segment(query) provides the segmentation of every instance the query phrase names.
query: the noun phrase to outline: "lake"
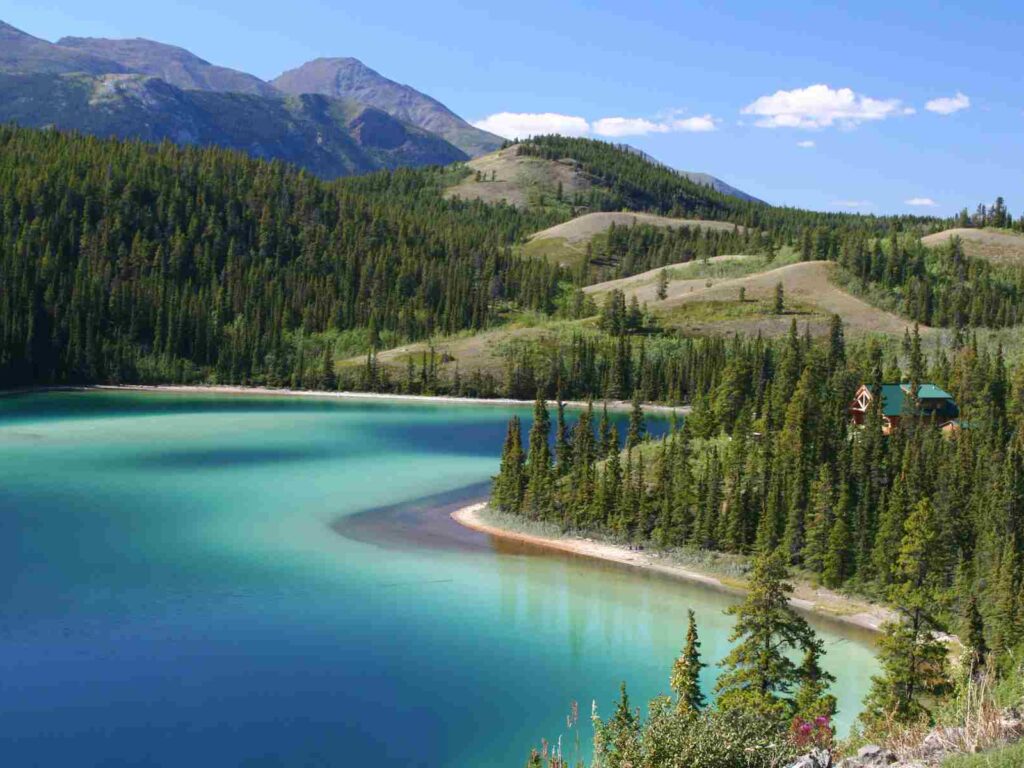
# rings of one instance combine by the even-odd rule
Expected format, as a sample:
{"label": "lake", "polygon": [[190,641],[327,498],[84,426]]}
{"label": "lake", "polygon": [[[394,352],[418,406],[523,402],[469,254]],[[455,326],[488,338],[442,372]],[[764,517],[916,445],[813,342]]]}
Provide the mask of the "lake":
{"label": "lake", "polygon": [[[687,607],[696,610],[706,662],[724,657],[732,619],[721,612],[735,597],[612,564],[507,546],[450,522],[449,511],[486,495],[510,414],[529,416],[530,408],[308,398],[92,391],[43,393],[0,398],[0,731],[5,765],[148,766],[521,766],[532,745],[563,734],[571,700],[579,700],[583,742],[589,741],[591,700],[608,715],[624,678],[637,705],[668,689],[668,671],[684,640]],[[876,665],[865,633],[817,621],[828,651],[824,666],[836,675],[842,729],[854,719]]]}

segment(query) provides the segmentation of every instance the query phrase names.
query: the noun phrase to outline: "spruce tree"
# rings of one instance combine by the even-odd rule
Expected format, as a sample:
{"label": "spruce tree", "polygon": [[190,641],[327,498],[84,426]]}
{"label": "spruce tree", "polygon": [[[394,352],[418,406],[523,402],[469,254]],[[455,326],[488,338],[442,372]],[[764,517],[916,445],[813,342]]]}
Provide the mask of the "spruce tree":
{"label": "spruce tree", "polygon": [[785,311],[784,288],[782,282],[778,282],[775,287],[774,295],[773,312],[777,315],[782,315]]}
{"label": "spruce tree", "polygon": [[824,584],[831,588],[839,587],[850,576],[853,570],[852,555],[852,535],[845,515],[841,514],[835,518],[828,540],[828,548],[823,562],[822,579]]}
{"label": "spruce tree", "polygon": [[927,499],[921,499],[905,522],[905,531],[895,569],[895,582],[890,591],[890,602],[899,610],[899,618],[886,624],[878,653],[883,675],[874,677],[862,719],[870,726],[892,719],[904,723],[915,722],[929,717],[928,703],[940,695],[948,685],[945,644],[934,633],[940,629],[940,613],[950,594],[945,582],[947,549],[944,545],[942,528],[933,504]]}
{"label": "spruce tree", "polygon": [[569,439],[569,431],[565,421],[565,410],[560,393],[557,400],[555,443],[556,473],[557,477],[563,477],[570,472],[572,465],[571,445]]}
{"label": "spruce tree", "polygon": [[529,437],[529,444],[526,465],[526,487],[524,503],[525,514],[532,519],[551,519],[554,511],[553,482],[549,443],[550,429],[550,420],[545,399],[539,391],[534,405],[533,420]]}
{"label": "spruce tree", "polygon": [[333,390],[337,388],[337,380],[335,372],[335,366],[332,345],[325,342],[323,350],[321,377],[321,388],[325,390]]}
{"label": "spruce tree", "polygon": [[626,443],[626,449],[629,450],[637,447],[644,438],[646,431],[646,423],[638,392],[634,392],[632,400]]}
{"label": "spruce tree", "polygon": [[742,604],[730,607],[726,612],[737,617],[729,639],[735,646],[720,664],[724,671],[717,681],[718,705],[721,710],[739,709],[757,713],[772,720],[780,722],[792,714],[792,701],[788,696],[803,679],[800,670],[788,654],[819,647],[812,629],[789,605],[788,597],[794,589],[786,581],[786,564],[781,552],[760,554],[754,562],[746,597]]}
{"label": "spruce tree", "polygon": [[606,723],[595,718],[595,761],[605,768],[631,768],[639,756],[640,720],[631,707],[625,681],[620,685],[620,697],[613,715]]}
{"label": "spruce tree", "polygon": [[823,643],[816,638],[805,647],[803,660],[798,671],[800,682],[792,702],[796,716],[806,721],[812,721],[820,717],[834,718],[837,710],[836,697],[828,693],[829,686],[836,681],[834,676],[822,669],[820,665],[821,656],[824,655]]}
{"label": "spruce tree", "polygon": [[677,705],[681,710],[700,711],[706,704],[706,700],[700,686],[700,672],[706,665],[700,660],[700,645],[694,611],[688,609],[688,627],[684,649],[673,665],[670,680],[671,687],[677,696]]}
{"label": "spruce tree", "polygon": [[656,295],[659,300],[663,300],[667,298],[668,280],[668,273],[664,268],[658,272],[657,290]]}
{"label": "spruce tree", "polygon": [[977,596],[973,594],[968,598],[964,619],[964,630],[962,634],[968,658],[968,669],[972,675],[976,670],[985,666],[989,653],[989,649],[985,639],[985,632],[983,619],[978,606]]}
{"label": "spruce tree", "polygon": [[521,428],[519,416],[512,416],[509,422],[505,442],[503,447],[499,472],[493,483],[492,501],[501,511],[519,515],[522,510],[522,500],[525,489],[524,462],[521,440]]}

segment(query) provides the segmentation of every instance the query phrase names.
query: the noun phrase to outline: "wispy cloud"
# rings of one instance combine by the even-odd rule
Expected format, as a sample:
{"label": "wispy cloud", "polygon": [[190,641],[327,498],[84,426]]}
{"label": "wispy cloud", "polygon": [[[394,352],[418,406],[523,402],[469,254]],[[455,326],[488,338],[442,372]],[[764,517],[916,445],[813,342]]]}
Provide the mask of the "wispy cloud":
{"label": "wispy cloud", "polygon": [[856,209],[859,208],[868,208],[873,205],[870,201],[862,200],[837,200],[832,203],[835,207]]}
{"label": "wispy cloud", "polygon": [[756,116],[756,126],[768,128],[820,129],[836,125],[847,128],[851,128],[864,122],[881,120],[905,112],[899,99],[878,99],[858,94],[849,88],[833,89],[824,83],[791,90],[780,90],[770,95],[762,96],[742,109],[742,114]]}
{"label": "wispy cloud", "polygon": [[966,95],[958,91],[954,97],[943,97],[930,100],[926,103],[925,108],[931,112],[943,115],[949,115],[962,110],[969,108],[971,104],[970,98]]}
{"label": "wispy cloud", "polygon": [[669,131],[669,127],[663,123],[658,123],[642,118],[608,117],[595,120],[591,126],[591,130],[598,135],[608,137],[640,136],[652,133],[665,133]]}
{"label": "wispy cloud", "polygon": [[930,197],[915,197],[905,200],[905,204],[909,206],[920,207],[935,207],[939,204]]}
{"label": "wispy cloud", "polygon": [[814,148],[816,145],[815,141],[811,140],[805,140],[799,141],[796,144],[797,147],[808,149],[810,148]]}
{"label": "wispy cloud", "polygon": [[710,114],[688,117],[679,117],[676,113],[663,119],[636,118],[617,116],[600,118],[591,122],[583,117],[556,113],[523,113],[501,112],[472,123],[477,127],[507,138],[524,138],[536,135],[555,133],[570,136],[583,136],[592,135],[607,138],[620,138],[630,136],[641,136],[658,133],[689,132],[709,132],[717,129],[717,120]]}

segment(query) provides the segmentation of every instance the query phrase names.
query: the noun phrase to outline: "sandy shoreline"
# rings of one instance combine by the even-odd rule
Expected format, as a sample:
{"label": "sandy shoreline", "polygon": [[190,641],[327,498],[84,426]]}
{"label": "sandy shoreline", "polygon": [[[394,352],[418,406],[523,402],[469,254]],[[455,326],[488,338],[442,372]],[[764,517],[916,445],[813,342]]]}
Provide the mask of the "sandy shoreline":
{"label": "sandy shoreline", "polygon": [[[552,550],[609,561],[662,574],[736,594],[742,594],[744,589],[726,583],[714,576],[673,563],[660,562],[653,553],[633,550],[614,544],[588,539],[571,537],[556,539],[500,528],[482,519],[480,515],[487,502],[479,502],[451,513],[451,518],[460,525],[485,534]],[[883,607],[850,599],[823,589],[814,589],[807,585],[799,585],[790,602],[794,607],[827,619],[874,632],[880,631],[882,624],[893,615]]]}
{"label": "sandy shoreline", "polygon": [[[251,387],[234,385],[94,385],[72,386],[55,386],[30,387],[0,391],[0,396],[52,391],[92,391],[99,390],[207,394],[278,396],[390,401],[424,403],[505,406],[532,406],[534,401],[505,398],[474,398],[450,396],[435,396],[342,391],[297,390],[285,388]],[[644,403],[643,407],[646,412],[689,414],[692,406],[672,406]],[[622,411],[631,410],[631,401],[600,401],[594,400],[595,409],[606,404],[610,411]],[[568,408],[585,408],[588,402],[572,400],[563,402]]]}

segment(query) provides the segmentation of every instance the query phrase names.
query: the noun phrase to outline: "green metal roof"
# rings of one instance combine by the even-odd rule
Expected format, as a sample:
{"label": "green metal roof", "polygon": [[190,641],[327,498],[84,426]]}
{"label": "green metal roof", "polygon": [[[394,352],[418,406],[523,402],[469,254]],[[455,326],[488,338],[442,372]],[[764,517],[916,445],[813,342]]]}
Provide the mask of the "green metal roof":
{"label": "green metal roof", "polygon": [[919,399],[944,399],[953,400],[952,395],[934,384],[923,384],[919,387],[918,396]]}
{"label": "green metal roof", "polygon": [[[928,403],[927,414],[935,413],[941,418],[954,419],[960,414],[951,394],[933,384],[921,384],[918,390],[918,401],[941,401],[933,405]],[[906,397],[910,390],[910,384],[882,384],[882,391],[883,405],[882,409],[885,416],[899,416],[903,414],[906,403]]]}

